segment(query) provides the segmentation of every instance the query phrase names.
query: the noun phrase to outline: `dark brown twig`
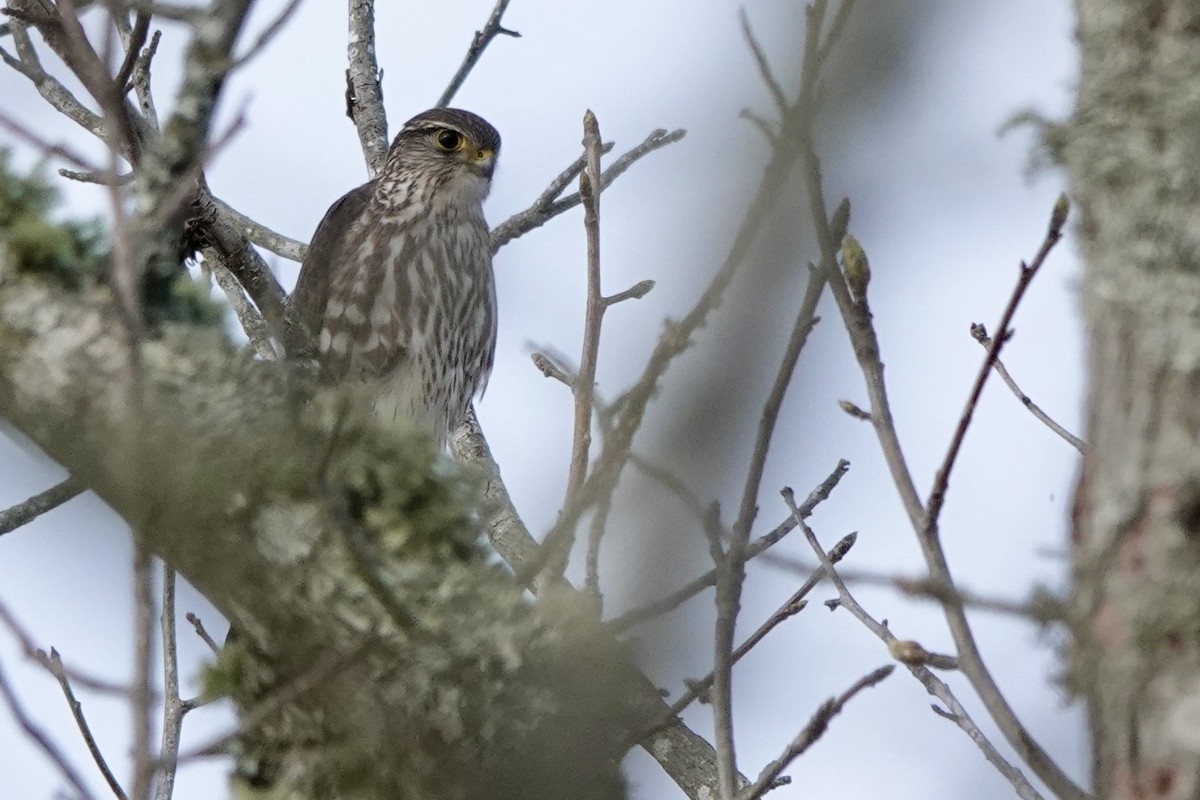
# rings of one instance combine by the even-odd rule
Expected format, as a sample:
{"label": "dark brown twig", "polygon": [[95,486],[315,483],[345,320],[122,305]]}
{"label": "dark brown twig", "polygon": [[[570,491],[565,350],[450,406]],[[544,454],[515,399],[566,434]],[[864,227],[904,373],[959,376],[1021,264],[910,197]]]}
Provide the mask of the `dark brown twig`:
{"label": "dark brown twig", "polygon": [[461,65],[438,100],[436,106],[445,107],[449,105],[493,39],[498,35],[504,35],[515,38],[520,38],[520,33],[503,27],[501,22],[510,0],[497,0],[495,5],[483,29],[476,32]]}
{"label": "dark brown twig", "polygon": [[1062,237],[1062,229],[1066,222],[1068,206],[1066,195],[1061,195],[1055,205],[1047,233],[1032,262],[1028,265],[1021,263],[1017,282],[996,328],[996,334],[981,365],[943,462],[936,474],[933,487],[925,506],[924,536],[934,535],[951,473],[988,377],[1010,333],[1010,324],[1026,291],[1050,252]]}
{"label": "dark brown twig", "polygon": [[[993,367],[1012,392],[1034,417],[1040,421],[1061,438],[1082,454],[1085,447],[1083,440],[1068,431],[1045,412],[1026,394],[1022,391],[1001,360],[997,355]],[[984,325],[979,323],[972,323],[970,330],[972,337],[986,349],[990,349],[992,342]]]}

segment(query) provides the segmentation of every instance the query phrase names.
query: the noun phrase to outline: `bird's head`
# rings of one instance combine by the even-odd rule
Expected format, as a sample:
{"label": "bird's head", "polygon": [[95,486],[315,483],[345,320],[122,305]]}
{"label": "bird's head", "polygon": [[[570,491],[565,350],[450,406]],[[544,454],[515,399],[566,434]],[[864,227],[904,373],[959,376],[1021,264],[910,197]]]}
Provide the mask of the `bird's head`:
{"label": "bird's head", "polygon": [[468,111],[449,108],[436,108],[421,113],[406,122],[394,140],[389,153],[385,174],[419,178],[415,188],[420,192],[424,188],[431,190],[428,199],[451,203],[481,203],[488,193],[500,146],[500,137],[496,129],[480,116]]}

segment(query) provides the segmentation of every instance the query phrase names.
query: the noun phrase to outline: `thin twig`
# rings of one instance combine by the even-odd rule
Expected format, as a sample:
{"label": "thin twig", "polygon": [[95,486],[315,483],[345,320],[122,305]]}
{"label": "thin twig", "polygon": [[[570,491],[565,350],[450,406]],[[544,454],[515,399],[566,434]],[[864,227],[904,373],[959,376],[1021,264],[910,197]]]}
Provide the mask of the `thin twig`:
{"label": "thin twig", "polygon": [[368,170],[372,177],[379,174],[385,162],[388,147],[386,114],[383,105],[380,75],[375,52],[374,0],[349,0],[349,30],[347,82],[347,113],[355,123]]}
{"label": "thin twig", "polygon": [[150,744],[152,717],[152,703],[154,694],[152,680],[154,609],[153,568],[152,557],[142,542],[135,537],[133,573],[134,597],[134,678],[131,689],[133,776],[131,795],[136,800],[142,800],[149,797],[155,769],[155,760]]}
{"label": "thin twig", "polygon": [[828,700],[818,709],[807,724],[778,758],[767,765],[753,784],[741,794],[739,800],[757,800],[777,785],[776,781],[789,764],[802,754],[824,734],[832,718],[837,715],[850,700],[861,691],[876,685],[891,675],[896,666],[889,664],[875,670],[858,680],[839,696]]}
{"label": "thin twig", "polygon": [[221,648],[207,631],[201,619],[194,612],[187,612],[185,618],[192,626],[199,637],[206,643],[213,653],[219,653]]}
{"label": "thin twig", "polygon": [[[824,567],[818,566],[811,573],[796,592],[792,595],[740,645],[733,651],[731,661],[735,664],[747,654],[775,628],[804,609],[807,595],[816,587],[825,576]],[[707,693],[714,681],[714,673],[710,672],[707,676],[698,680],[688,681],[688,689],[671,706],[668,713],[670,718],[678,716],[693,702]],[[830,552],[830,558],[835,564],[842,560],[856,542],[857,534],[852,533],[843,538]]]}
{"label": "thin twig", "polygon": [[0,668],[0,695],[8,707],[10,712],[28,739],[36,744],[54,765],[62,776],[73,788],[81,800],[93,800],[93,796],[88,790],[82,778],[70,763],[63,752],[55,745],[46,732],[33,721],[19,701],[8,682],[2,668]]}
{"label": "thin twig", "polygon": [[82,483],[74,478],[68,478],[58,484],[11,507],[0,512],[0,535],[8,533],[27,524],[37,517],[54,509],[82,493],[87,489]]}
{"label": "thin twig", "polygon": [[[580,194],[583,199],[585,228],[587,243],[586,276],[586,304],[579,370],[572,386],[574,398],[574,422],[571,454],[564,505],[578,492],[587,474],[591,442],[592,406],[595,389],[595,380],[605,306],[601,286],[599,229],[600,219],[599,194],[595,191],[600,179],[600,133],[596,116],[589,109],[583,119],[586,166],[580,177]],[[557,578],[565,571],[573,541],[569,538],[562,542],[558,553],[547,562],[547,570]]]}
{"label": "thin twig", "polygon": [[647,279],[638,282],[629,288],[613,295],[607,296],[602,299],[605,306],[611,306],[632,299],[640,299],[646,296],[655,286],[655,280]]}
{"label": "thin twig", "polygon": [[531,359],[536,368],[542,373],[544,377],[555,379],[569,388],[572,388],[574,383],[574,376],[570,374],[557,364],[554,361],[551,357],[541,352],[535,352],[531,354]]}
{"label": "thin twig", "polygon": [[143,116],[153,131],[159,132],[159,120],[151,88],[151,65],[158,48],[161,38],[161,31],[156,30],[150,39],[149,45],[142,49],[136,61],[132,76],[133,84]]}
{"label": "thin twig", "polygon": [[[551,219],[573,208],[583,201],[578,191],[560,199],[556,199],[570,182],[579,175],[586,163],[586,157],[581,157],[556,178],[528,209],[515,214],[491,231],[491,246],[494,253],[511,241],[543,225]],[[601,174],[600,185],[601,192],[634,163],[646,155],[683,138],[686,133],[682,128],[670,132],[660,129],[653,132],[640,144],[618,158]]]}
{"label": "thin twig", "polygon": [[[813,145],[812,131],[807,122],[802,131],[805,166],[805,183],[821,253],[821,268],[825,271],[858,360],[871,401],[870,416],[886,462],[931,574],[948,587],[954,584],[937,530],[936,521],[953,462],[966,429],[961,423],[934,485],[928,506],[922,502],[906,462],[888,400],[878,340],[866,304],[866,296],[854,297],[837,265],[838,242],[834,240],[825,207],[820,164]],[[957,648],[962,670],[1010,745],[1053,792],[1066,800],[1084,800],[1088,797],[1036,741],[1021,722],[985,665],[962,606],[952,600],[941,604]],[[1019,298],[1028,282],[1030,269],[1022,263],[1022,274],[1014,298]],[[996,353],[990,350],[980,374],[985,378]],[[1011,302],[1000,332],[1005,333],[1015,305]],[[1052,215],[1051,232],[1055,229],[1054,219],[1066,216],[1065,208]],[[1049,252],[1044,243],[1038,262]],[[972,396],[983,389],[979,378]],[[998,333],[994,345],[1004,339]],[[968,401],[968,413],[975,406]]]}
{"label": "thin twig", "polygon": [[[48,668],[48,655],[37,646],[29,632],[19,623],[8,608],[0,602],[0,624],[4,625],[19,644],[23,654],[43,667]],[[62,665],[61,669],[68,675],[73,682],[96,692],[124,698],[128,696],[128,687],[110,682]]]}
{"label": "thin twig", "polygon": [[[715,642],[717,657],[713,683],[715,722],[720,737],[724,728],[728,737],[732,742],[732,658],[724,655],[732,653],[736,622],[745,575],[745,565],[751,530],[758,511],[757,500],[770,446],[785,396],[792,379],[798,359],[816,322],[815,310],[825,287],[825,278],[819,271],[812,271],[772,386],[763,405],[753,451],[747,471],[737,518],[734,523],[726,557],[728,564],[723,577],[721,566],[717,567],[716,603],[718,608]],[[730,759],[729,770],[736,771],[736,761]],[[820,21],[819,15],[812,27],[819,31]],[[815,38],[807,46],[815,46]],[[823,8],[818,2],[813,8]]]}
{"label": "thin twig", "polygon": [[[1044,800],[1019,769],[1007,761],[979,728],[946,684],[922,664],[906,663],[906,667],[925,686],[927,691],[950,709],[956,723],[982,751],[986,759],[1011,783],[1019,797],[1025,800]],[[889,647],[897,640],[887,626],[876,621],[857,601],[840,575],[830,556],[823,548],[800,514],[792,490],[786,487],[781,494],[792,515],[824,569],[824,573],[834,585],[839,595],[839,607],[844,608]]]}
{"label": "thin twig", "polygon": [[779,145],[773,150],[756,193],[721,266],[687,314],[678,322],[668,321],[638,380],[618,401],[620,414],[594,465],[590,476],[573,501],[565,507],[543,540],[543,558],[557,551],[560,541],[573,535],[572,530],[592,505],[613,492],[627,463],[634,439],[644,421],[646,409],[657,392],[660,380],[675,359],[691,345],[693,336],[721,304],[730,285],[746,261],[752,246],[785,187],[791,166],[804,149],[803,128],[811,122],[816,99],[819,67],[816,57],[817,48],[826,0],[821,0],[809,8],[809,22],[805,57],[799,97],[782,121]]}
{"label": "thin twig", "polygon": [[153,800],[171,800],[177,772],[177,763],[183,719],[190,707],[182,701],[179,695],[179,681],[177,651],[178,642],[175,618],[175,571],[164,564],[162,580],[162,607],[160,613],[160,625],[163,653],[163,681],[164,689],[162,734],[157,766],[158,772]]}
{"label": "thin twig", "polygon": [[25,141],[45,154],[56,156],[86,171],[97,172],[98,168],[93,165],[64,145],[51,143],[44,139],[32,130],[4,112],[0,112],[0,126],[8,130],[19,138]]}
{"label": "thin twig", "polygon": [[790,105],[778,81],[774,75],[767,58],[752,30],[745,8],[741,7],[738,11],[738,16],[744,39],[749,47],[757,65],[761,78],[771,95],[777,110],[782,115],[787,115]]}
{"label": "thin twig", "polygon": [[492,40],[498,35],[504,35],[520,39],[521,33],[502,27],[501,22],[510,0],[497,0],[495,5],[483,29],[476,32],[460,67],[436,103],[438,107],[448,107]]}
{"label": "thin twig", "polygon": [[933,486],[925,506],[924,534],[929,537],[935,531],[952,470],[986,382],[992,368],[1009,336],[1011,322],[1026,291],[1050,252],[1062,237],[1062,230],[1067,218],[1067,199],[1062,194],[1056,203],[1046,235],[1033,260],[1029,265],[1021,262],[1017,282],[996,328],[996,335],[988,347],[984,361],[980,367],[946,455],[936,474]]}
{"label": "thin twig", "polygon": [[[972,609],[1014,617],[1042,624],[1054,621],[1066,621],[1062,600],[1042,590],[1035,590],[1030,599],[1022,601],[984,595],[959,587],[948,587],[929,577],[917,578],[891,573],[858,569],[851,570],[839,569],[839,575],[848,584],[860,584],[890,588],[909,597],[940,602],[956,602]],[[808,574],[821,567],[805,560],[774,553],[766,553],[761,556],[764,563],[800,574]]]}
{"label": "thin twig", "polygon": [[108,170],[96,172],[87,172],[75,171],[60,167],[57,171],[60,176],[77,182],[90,184],[109,185],[115,182],[120,187],[131,185],[135,178],[134,174],[130,172],[117,175],[115,181]]}
{"label": "thin twig", "polygon": [[129,36],[123,61],[114,78],[114,83],[123,95],[127,91],[127,87],[137,62],[141,55],[141,50],[146,43],[149,30],[150,14],[143,10],[139,10],[136,14],[135,22]]}
{"label": "thin twig", "polygon": [[275,36],[281,31],[288,21],[298,9],[302,0],[290,0],[287,4],[263,31],[259,35],[253,44],[248,48],[246,52],[236,58],[230,66],[229,71],[231,72],[243,66],[263,51]]}
{"label": "thin twig", "polygon": [[57,651],[52,648],[49,655],[42,662],[45,667],[57,679],[73,717],[94,762],[116,798],[120,800],[127,800],[126,794],[110,768],[94,737],[81,705],[73,692],[67,672]]}
{"label": "thin twig", "polygon": [[[1067,430],[1053,419],[1043,410],[1026,394],[1022,391],[1001,360],[997,355],[993,367],[1011,391],[1036,419],[1040,421],[1061,438],[1082,454],[1085,448],[1084,441]],[[972,337],[986,349],[990,349],[992,342],[984,325],[979,323],[972,323],[970,330]]]}
{"label": "thin twig", "polygon": [[[716,584],[716,570],[711,570],[666,596],[645,606],[630,611],[606,623],[607,627],[616,635],[637,625],[671,611],[700,592]],[[848,470],[849,462],[840,460],[828,477],[812,491],[799,508],[804,518],[810,517],[817,505],[826,500]],[[749,545],[746,551],[746,559],[751,560],[779,541],[796,528],[795,519],[790,515],[784,521]]]}

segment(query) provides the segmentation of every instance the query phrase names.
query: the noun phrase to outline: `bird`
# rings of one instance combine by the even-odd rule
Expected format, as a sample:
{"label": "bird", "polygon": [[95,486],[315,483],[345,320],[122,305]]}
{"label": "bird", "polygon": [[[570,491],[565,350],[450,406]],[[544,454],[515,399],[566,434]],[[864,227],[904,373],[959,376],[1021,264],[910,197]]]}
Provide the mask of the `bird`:
{"label": "bird", "polygon": [[494,362],[497,328],[496,296],[489,229],[481,207],[490,190],[501,142],[498,131],[480,116],[462,109],[437,108],[422,112],[406,122],[393,140],[380,174],[334,201],[315,231],[290,301],[292,319],[302,322],[324,383],[367,382],[375,384],[374,411],[382,419],[408,419],[427,429],[441,448],[466,415],[474,397],[484,391]]}

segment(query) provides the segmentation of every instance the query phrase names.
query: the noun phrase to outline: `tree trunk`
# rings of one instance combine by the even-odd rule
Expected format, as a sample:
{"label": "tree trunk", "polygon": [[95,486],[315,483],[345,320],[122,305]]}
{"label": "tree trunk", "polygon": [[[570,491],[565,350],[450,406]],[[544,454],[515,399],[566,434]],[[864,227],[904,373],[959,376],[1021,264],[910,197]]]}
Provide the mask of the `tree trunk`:
{"label": "tree trunk", "polygon": [[1196,0],[1077,0],[1082,67],[1076,111],[1061,140],[1078,214],[1076,230],[1084,266],[1082,297],[1089,341],[1088,447],[1076,497],[1073,538],[1075,648],[1071,660],[1073,683],[1087,701],[1093,740],[1095,793],[1102,798],[1190,798],[1200,796],[1200,449],[1197,445],[1200,377],[1200,3]]}

